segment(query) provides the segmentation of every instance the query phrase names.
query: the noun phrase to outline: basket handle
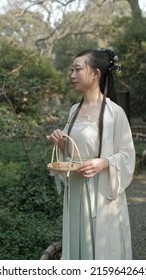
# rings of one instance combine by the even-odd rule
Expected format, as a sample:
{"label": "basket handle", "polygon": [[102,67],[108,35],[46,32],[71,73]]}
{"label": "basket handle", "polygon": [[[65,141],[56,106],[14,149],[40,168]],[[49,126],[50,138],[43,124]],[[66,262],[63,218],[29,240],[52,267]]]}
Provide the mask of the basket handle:
{"label": "basket handle", "polygon": [[[82,165],[82,160],[80,154],[80,153],[77,146],[75,142],[69,135],[65,134],[63,134],[63,137],[65,137],[69,139],[72,145],[71,157],[70,162],[71,162],[73,161],[74,149],[75,148],[77,152],[79,159],[79,160]],[[55,161],[54,160],[54,155],[56,151],[56,158],[57,162],[59,161],[58,152],[58,144],[55,143],[53,147],[51,162]]]}

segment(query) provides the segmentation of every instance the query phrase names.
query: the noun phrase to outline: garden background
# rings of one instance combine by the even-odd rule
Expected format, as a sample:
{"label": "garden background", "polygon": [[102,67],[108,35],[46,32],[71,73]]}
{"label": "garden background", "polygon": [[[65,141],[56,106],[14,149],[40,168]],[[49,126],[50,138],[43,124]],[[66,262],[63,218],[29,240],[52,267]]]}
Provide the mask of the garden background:
{"label": "garden background", "polygon": [[117,73],[115,77],[116,87],[119,99],[127,114],[132,129],[137,156],[139,163],[144,158],[146,127],[146,18],[146,14],[141,8],[138,0],[127,0],[123,1],[113,0],[62,0],[58,1],[48,0],[41,1],[35,0],[24,1],[20,0],[9,0],[1,6],[0,21],[0,259],[39,259],[46,248],[53,242],[61,240],[63,195],[58,195],[55,187],[54,180],[50,175],[47,169],[47,164],[51,159],[52,143],[47,142],[46,135],[56,128],[63,128],[67,119],[70,106],[81,99],[81,95],[73,90],[70,83],[70,70],[73,57],[79,52],[88,48],[103,48],[110,47],[118,54],[122,67],[121,72]]}

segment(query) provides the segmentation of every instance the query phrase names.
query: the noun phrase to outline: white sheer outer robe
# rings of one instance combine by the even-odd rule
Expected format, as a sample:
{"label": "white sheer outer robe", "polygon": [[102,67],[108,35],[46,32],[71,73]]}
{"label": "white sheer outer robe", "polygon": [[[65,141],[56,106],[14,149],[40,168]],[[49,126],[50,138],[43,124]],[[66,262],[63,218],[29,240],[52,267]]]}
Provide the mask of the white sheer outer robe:
{"label": "white sheer outer robe", "polygon": [[[135,152],[130,127],[125,113],[121,107],[114,103],[107,97],[104,115],[102,150],[101,157],[109,159],[109,168],[99,173],[98,182],[98,192],[96,198],[96,211],[95,216],[96,220],[95,225],[95,238],[94,242],[95,246],[95,259],[100,260],[109,259],[107,260],[132,259],[131,244],[131,236],[127,203],[125,190],[131,182],[133,175],[135,164]],[[64,188],[64,199],[63,222],[63,246],[62,259],[70,259],[70,244],[71,240],[69,240],[70,232],[69,234],[70,226],[69,215],[70,207],[69,203],[70,191],[70,183]],[[74,113],[78,105],[77,103],[71,107],[68,122],[63,132],[67,132],[68,127]],[[121,250],[121,241],[122,243],[122,253]]]}

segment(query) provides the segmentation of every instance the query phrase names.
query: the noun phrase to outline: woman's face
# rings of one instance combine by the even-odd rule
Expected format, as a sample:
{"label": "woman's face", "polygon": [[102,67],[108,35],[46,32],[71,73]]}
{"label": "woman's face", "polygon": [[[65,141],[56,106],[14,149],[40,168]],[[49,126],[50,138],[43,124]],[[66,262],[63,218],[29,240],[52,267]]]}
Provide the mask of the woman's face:
{"label": "woman's face", "polygon": [[86,54],[85,56],[83,56],[75,58],[75,59],[72,66],[72,71],[71,78],[73,86],[75,89],[80,90],[84,92],[88,91],[91,87],[92,87],[95,76],[95,72],[87,63],[88,58]]}

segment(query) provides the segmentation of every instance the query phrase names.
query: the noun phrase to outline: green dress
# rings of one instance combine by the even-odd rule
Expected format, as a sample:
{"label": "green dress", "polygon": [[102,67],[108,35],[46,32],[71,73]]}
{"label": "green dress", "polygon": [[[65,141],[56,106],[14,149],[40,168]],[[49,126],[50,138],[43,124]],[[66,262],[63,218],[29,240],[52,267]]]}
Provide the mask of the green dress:
{"label": "green dress", "polygon": [[79,175],[74,175],[72,172],[70,180],[70,214],[69,218],[70,222],[70,227],[69,231],[70,237],[70,260],[91,260],[95,259],[95,232],[96,212],[96,208],[95,201],[97,193],[98,183],[98,176],[96,176],[92,179],[93,178],[87,179],[83,178],[83,176]]}
{"label": "green dress", "polygon": [[[69,251],[69,259],[74,260],[91,260],[95,259],[95,226],[97,206],[96,203],[97,199],[98,181],[98,174],[92,178],[85,178],[82,174],[78,174],[71,171],[69,179],[69,185],[67,186],[68,190],[66,190],[68,193],[68,209],[67,209],[69,216],[68,215],[69,229],[69,242],[70,246]],[[77,119],[75,122],[70,135],[76,143],[80,153],[82,160],[85,160],[96,157],[98,153],[98,131],[97,118],[84,115]],[[75,150],[74,156],[74,160],[78,160],[78,156]],[[69,144],[69,150],[71,147]]]}

